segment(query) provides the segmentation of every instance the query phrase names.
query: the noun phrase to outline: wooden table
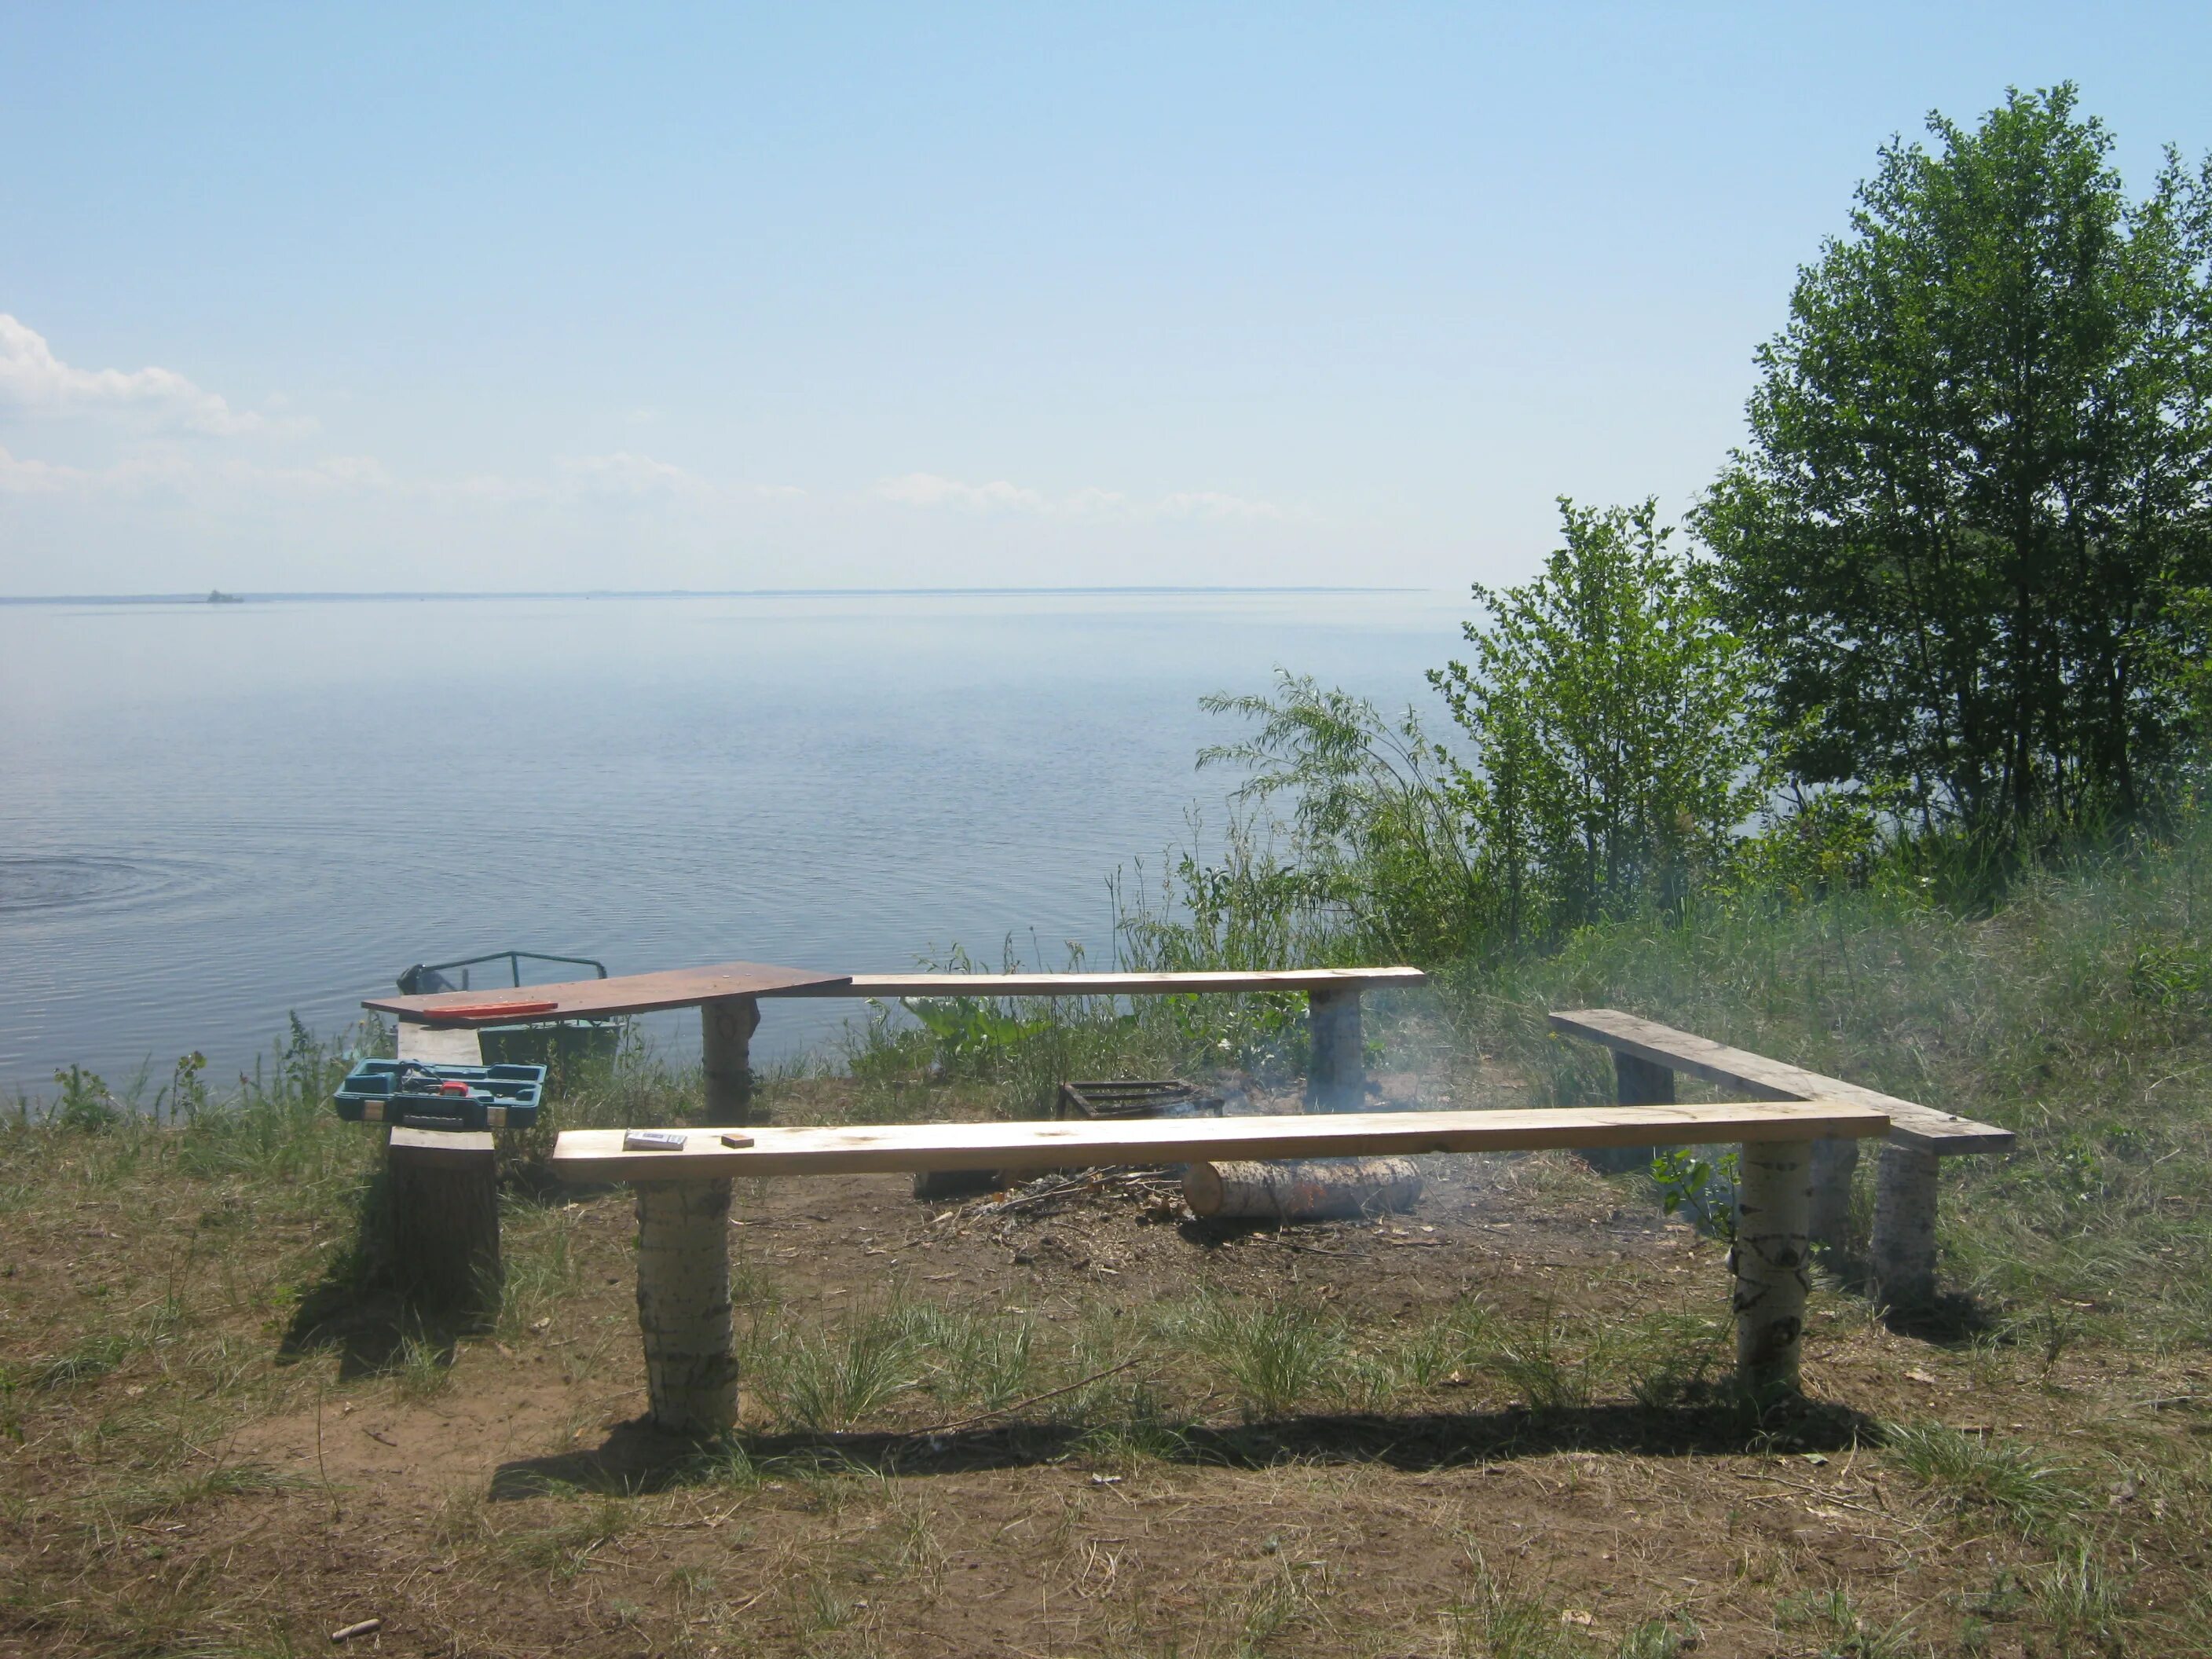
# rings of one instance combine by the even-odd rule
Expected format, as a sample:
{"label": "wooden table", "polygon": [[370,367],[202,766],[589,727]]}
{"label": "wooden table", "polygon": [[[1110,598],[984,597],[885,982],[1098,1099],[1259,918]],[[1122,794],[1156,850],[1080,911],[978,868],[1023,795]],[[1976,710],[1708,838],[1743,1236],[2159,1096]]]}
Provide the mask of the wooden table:
{"label": "wooden table", "polygon": [[696,1006],[701,1011],[707,1123],[718,1125],[745,1123],[752,1095],[749,1042],[759,1022],[757,999],[763,995],[844,994],[852,977],[741,961],[713,966],[486,991],[449,992],[366,999],[363,1006],[397,1017],[404,1031],[410,1026],[468,1030],[497,1024],[552,1023],[572,1018],[632,1015]]}
{"label": "wooden table", "polygon": [[1324,1110],[1358,1110],[1364,1103],[1365,1081],[1361,997],[1364,990],[1415,988],[1427,982],[1424,971],[1407,966],[1241,971],[877,975],[830,975],[750,963],[735,963],[521,988],[366,999],[363,1006],[395,1016],[405,1026],[465,1028],[641,1013],[693,1006],[701,1007],[708,1124],[745,1123],[751,1097],[748,1050],[762,998],[1042,998],[1050,1000],[1176,994],[1297,994],[1308,998],[1310,1042],[1310,1103]]}

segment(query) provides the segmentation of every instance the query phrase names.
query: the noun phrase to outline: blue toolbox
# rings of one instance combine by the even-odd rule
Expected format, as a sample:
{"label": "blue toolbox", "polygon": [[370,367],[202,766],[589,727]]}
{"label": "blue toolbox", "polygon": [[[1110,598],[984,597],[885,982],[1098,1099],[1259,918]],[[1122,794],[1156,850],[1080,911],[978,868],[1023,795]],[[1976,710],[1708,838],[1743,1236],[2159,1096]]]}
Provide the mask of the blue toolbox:
{"label": "blue toolbox", "polygon": [[462,1131],[527,1127],[536,1123],[548,1069],[541,1065],[505,1064],[485,1066],[434,1065],[408,1060],[368,1060],[356,1064],[333,1097],[339,1115],[346,1121],[388,1123],[412,1128]]}

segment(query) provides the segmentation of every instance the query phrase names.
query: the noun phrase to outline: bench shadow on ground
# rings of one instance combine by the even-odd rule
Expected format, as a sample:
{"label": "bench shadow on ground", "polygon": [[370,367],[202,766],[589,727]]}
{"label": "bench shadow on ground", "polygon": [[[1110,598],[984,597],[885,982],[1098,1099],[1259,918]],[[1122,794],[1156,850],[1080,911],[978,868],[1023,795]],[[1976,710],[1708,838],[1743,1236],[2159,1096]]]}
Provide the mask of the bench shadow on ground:
{"label": "bench shadow on ground", "polygon": [[[1911,1306],[1881,1306],[1879,1316],[1884,1327],[1893,1334],[1941,1347],[1963,1346],[2002,1330],[2005,1323],[1998,1311],[1968,1292],[1942,1291],[1930,1303]],[[1868,1300],[1877,1295],[1871,1259],[1862,1248],[1821,1248],[1815,1257],[1837,1291]]]}
{"label": "bench shadow on ground", "polygon": [[487,1322],[482,1316],[422,1308],[392,1288],[365,1288],[328,1279],[308,1290],[276,1347],[280,1364],[335,1351],[339,1357],[338,1380],[348,1382],[392,1373],[416,1362],[449,1367],[463,1337],[482,1332]]}
{"label": "bench shadow on ground", "polygon": [[276,1350],[280,1364],[335,1351],[339,1358],[338,1380],[349,1382],[392,1372],[413,1364],[451,1365],[462,1337],[482,1333],[491,1322],[483,1312],[433,1307],[404,1293],[398,1283],[383,1223],[388,1197],[381,1172],[365,1187],[359,1201],[355,1237],[347,1249],[331,1251],[320,1279],[305,1289]]}
{"label": "bench shadow on ground", "polygon": [[[1406,1473],[1428,1473],[1475,1464],[1581,1451],[1674,1457],[1844,1451],[1879,1437],[1874,1419],[1827,1402],[1802,1402],[1762,1416],[1734,1404],[1656,1408],[1625,1404],[1534,1412],[1520,1410],[1409,1415],[1320,1414],[1239,1426],[1175,1425],[1147,1436],[1146,1449],[1165,1463],[1255,1470],[1290,1462],[1371,1466]],[[638,1420],[618,1425],[598,1448],[502,1463],[493,1474],[489,1495],[495,1500],[520,1499],[565,1491],[633,1494],[726,1481],[735,1471],[769,1479],[784,1471],[914,1477],[1024,1468],[1059,1462],[1095,1443],[1096,1431],[1077,1425],[1027,1425],[945,1432],[742,1434],[706,1450]]]}

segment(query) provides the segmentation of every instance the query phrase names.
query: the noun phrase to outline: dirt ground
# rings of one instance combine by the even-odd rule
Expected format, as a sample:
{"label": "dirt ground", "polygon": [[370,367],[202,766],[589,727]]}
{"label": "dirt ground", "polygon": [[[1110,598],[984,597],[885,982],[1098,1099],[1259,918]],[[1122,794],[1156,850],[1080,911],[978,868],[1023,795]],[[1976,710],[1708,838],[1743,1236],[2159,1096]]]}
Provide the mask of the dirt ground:
{"label": "dirt ground", "polygon": [[[2195,1527],[2181,1525],[2209,1420],[2197,1363],[1953,1329],[1900,1334],[1836,1288],[1815,1296],[1802,1411],[1758,1422],[1698,1382],[1725,1372],[1725,1250],[1653,1206],[1648,1191],[1547,1156],[1429,1160],[1429,1191],[1412,1215],[1280,1231],[1194,1222],[1160,1181],[1109,1181],[1046,1203],[918,1204],[893,1177],[741,1184],[732,1253],[753,1376],[793,1377],[801,1352],[835,1366],[834,1334],[916,1305],[959,1313],[969,1331],[1019,1328],[1039,1358],[1025,1395],[990,1411],[899,1376],[846,1428],[793,1426],[790,1402],[749,1387],[738,1447],[706,1456],[643,1430],[629,1202],[615,1191],[520,1205],[509,1214],[510,1312],[494,1330],[396,1342],[386,1310],[317,1300],[245,1331],[201,1321],[194,1359],[152,1340],[111,1365],[15,1389],[0,1546],[0,1650],[16,1654],[330,1651],[331,1632],[375,1620],[347,1649],[406,1655],[872,1653],[1817,1654],[2096,1652],[2123,1638],[2094,1598],[2124,1594],[2133,1617],[2183,1629],[2204,1564]],[[1293,1409],[1257,1412],[1232,1363],[1192,1351],[1162,1309],[1297,1306],[1337,1331],[1340,1366],[1479,1316],[1487,1357],[1349,1396],[1324,1379]],[[21,1358],[31,1310],[67,1297],[148,1301],[178,1268],[161,1218],[88,1198],[70,1237],[9,1237],[0,1335]],[[1947,1487],[1878,1448],[1878,1422],[1938,1425],[2048,1461],[2125,1581],[2068,1589],[2065,1552],[1967,1474]],[[204,1273],[247,1273],[258,1255],[328,1252],[331,1238],[225,1237],[220,1212],[197,1218]],[[255,1410],[218,1410],[222,1364],[266,1376]]]}

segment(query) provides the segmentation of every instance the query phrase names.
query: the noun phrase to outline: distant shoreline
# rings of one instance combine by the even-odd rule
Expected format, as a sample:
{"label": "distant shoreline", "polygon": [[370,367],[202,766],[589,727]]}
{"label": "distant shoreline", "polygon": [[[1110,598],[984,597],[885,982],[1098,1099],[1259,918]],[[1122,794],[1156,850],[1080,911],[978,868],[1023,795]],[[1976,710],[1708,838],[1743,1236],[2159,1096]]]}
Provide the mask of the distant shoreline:
{"label": "distant shoreline", "polygon": [[[435,592],[224,592],[225,602],[387,602],[395,600],[465,602],[520,599],[562,600],[771,598],[945,598],[1411,593],[1435,591],[1420,586],[1116,586],[898,587]],[[0,605],[207,605],[206,593],[0,595]]]}

